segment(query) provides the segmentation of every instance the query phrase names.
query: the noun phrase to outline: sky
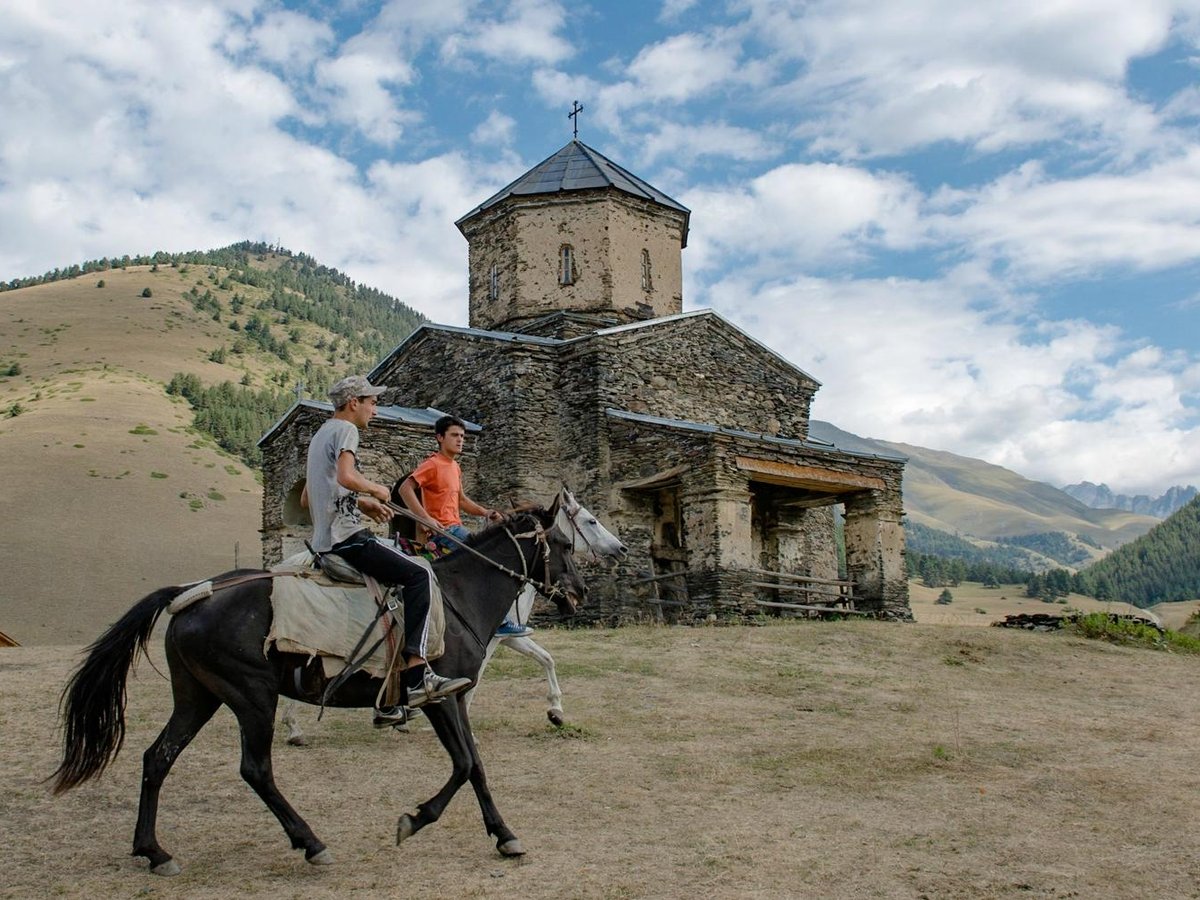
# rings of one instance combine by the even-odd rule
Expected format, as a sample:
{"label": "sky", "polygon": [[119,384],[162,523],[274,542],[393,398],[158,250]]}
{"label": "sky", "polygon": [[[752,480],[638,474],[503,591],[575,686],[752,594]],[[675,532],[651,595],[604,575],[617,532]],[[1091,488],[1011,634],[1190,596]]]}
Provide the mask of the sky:
{"label": "sky", "polygon": [[104,256],[215,248],[246,239],[280,243],[399,298],[439,323],[467,324],[467,244],[452,222],[571,140],[571,102],[582,103],[579,138],[692,210],[689,245],[683,252],[685,309],[711,308],[822,382],[811,413],[851,432],[980,458],[1057,486],[1089,479],[1123,493],[1150,493],[1200,480],[1200,0],[808,0],[584,2],[509,0],[262,2],[255,0],[0,0],[0,281]]}

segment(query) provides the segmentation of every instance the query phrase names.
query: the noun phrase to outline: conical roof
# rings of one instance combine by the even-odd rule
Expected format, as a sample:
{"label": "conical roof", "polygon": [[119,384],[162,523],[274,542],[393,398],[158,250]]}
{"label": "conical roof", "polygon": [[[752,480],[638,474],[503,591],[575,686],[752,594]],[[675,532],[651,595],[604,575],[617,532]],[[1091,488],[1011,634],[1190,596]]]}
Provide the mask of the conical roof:
{"label": "conical roof", "polygon": [[578,140],[573,140],[560,150],[537,165],[455,222],[461,228],[463,223],[510,197],[559,193],[569,191],[612,188],[685,213],[684,233],[686,237],[689,209]]}

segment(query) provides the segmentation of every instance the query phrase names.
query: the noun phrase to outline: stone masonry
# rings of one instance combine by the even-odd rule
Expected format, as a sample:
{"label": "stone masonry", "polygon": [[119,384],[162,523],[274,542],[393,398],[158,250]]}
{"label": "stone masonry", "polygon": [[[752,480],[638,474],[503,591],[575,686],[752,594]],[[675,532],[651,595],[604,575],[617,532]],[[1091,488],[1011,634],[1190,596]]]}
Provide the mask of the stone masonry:
{"label": "stone masonry", "polygon": [[[489,506],[526,498],[546,503],[565,482],[631,549],[620,566],[583,564],[591,595],[582,616],[593,621],[740,619],[779,608],[762,603],[794,600],[796,594],[761,586],[765,576],[838,580],[837,519],[843,520],[845,578],[853,581],[856,606],[887,618],[910,619],[903,556],[902,458],[866,455],[808,439],[809,408],[820,383],[710,310],[682,312],[681,251],[686,245],[689,210],[575,140],[457,222],[468,241],[471,328],[424,324],[376,365],[369,378],[387,387],[388,416],[363,439],[363,465],[380,481],[398,477],[433,449],[431,410],[447,410],[481,426],[464,470],[472,497]],[[264,437],[264,558],[275,559],[304,530],[291,499],[302,485],[304,447],[329,407],[304,400]]]}

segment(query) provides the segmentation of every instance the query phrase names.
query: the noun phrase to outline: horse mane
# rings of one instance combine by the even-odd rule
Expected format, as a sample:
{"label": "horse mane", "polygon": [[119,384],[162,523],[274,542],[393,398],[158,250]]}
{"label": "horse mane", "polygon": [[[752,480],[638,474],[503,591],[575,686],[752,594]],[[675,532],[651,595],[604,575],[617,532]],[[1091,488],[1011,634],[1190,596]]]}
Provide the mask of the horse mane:
{"label": "horse mane", "polygon": [[528,501],[524,501],[513,505],[512,509],[504,513],[501,521],[490,523],[479,531],[472,534],[465,541],[466,545],[474,547],[488,538],[493,534],[511,525],[518,519],[539,520],[543,516],[547,515],[547,510],[539,504]]}

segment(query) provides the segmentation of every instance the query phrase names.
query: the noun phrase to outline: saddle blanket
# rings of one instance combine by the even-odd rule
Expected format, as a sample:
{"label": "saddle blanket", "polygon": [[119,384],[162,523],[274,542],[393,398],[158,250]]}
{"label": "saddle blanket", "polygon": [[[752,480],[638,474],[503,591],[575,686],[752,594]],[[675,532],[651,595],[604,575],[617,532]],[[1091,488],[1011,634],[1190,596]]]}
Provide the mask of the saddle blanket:
{"label": "saddle blanket", "polygon": [[[349,655],[372,623],[376,623],[362,650],[366,650],[383,635],[390,615],[376,620],[378,608],[370,588],[333,581],[313,567],[313,556],[305,550],[271,568],[272,572],[291,573],[297,576],[272,579],[273,623],[265,642],[264,653],[273,645],[281,652],[297,653],[321,658],[326,677],[332,677],[342,670]],[[431,589],[430,624],[427,645],[427,659],[435,659],[444,653],[444,611],[441,591],[427,559],[413,558],[414,562],[430,571]],[[388,646],[385,640],[362,666],[363,670],[376,677],[384,677],[388,663]],[[403,606],[396,609],[398,623],[394,631],[398,644],[403,645]]]}

